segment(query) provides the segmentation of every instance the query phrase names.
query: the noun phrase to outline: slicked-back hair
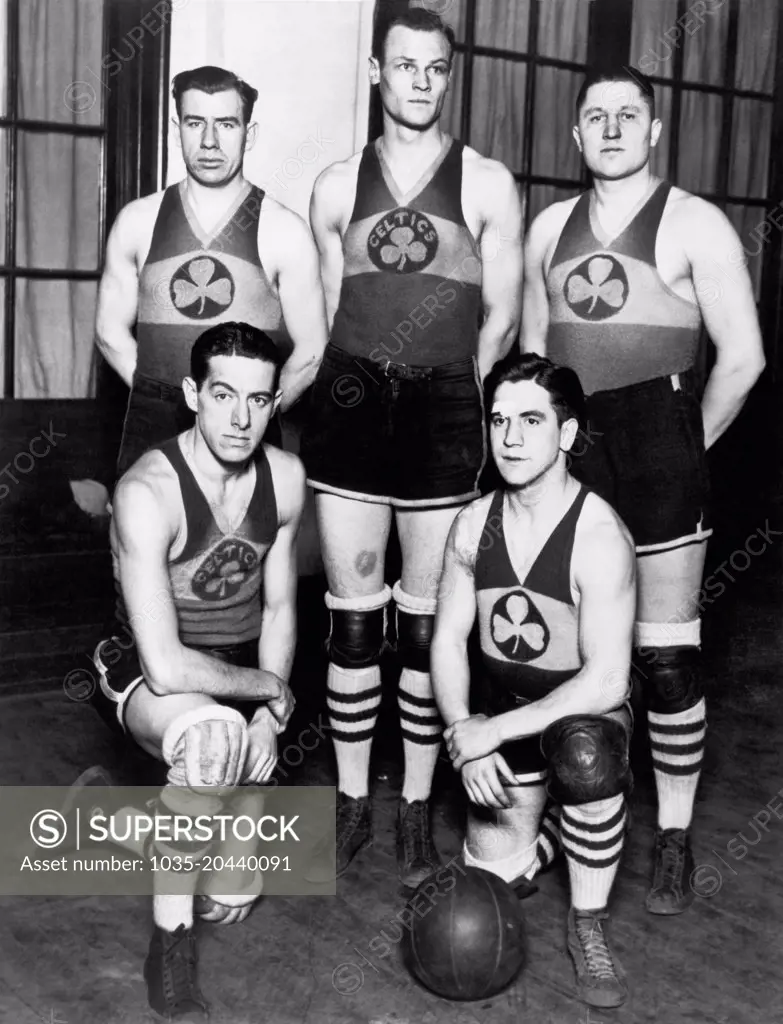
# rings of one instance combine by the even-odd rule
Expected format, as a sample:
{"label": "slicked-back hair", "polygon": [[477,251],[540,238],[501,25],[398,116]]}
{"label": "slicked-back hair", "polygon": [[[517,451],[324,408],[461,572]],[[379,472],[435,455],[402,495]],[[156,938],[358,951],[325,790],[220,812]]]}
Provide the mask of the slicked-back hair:
{"label": "slicked-back hair", "polygon": [[454,50],[455,36],[453,29],[448,25],[436,14],[422,7],[412,7],[386,17],[380,17],[377,21],[373,32],[372,55],[382,65],[384,61],[386,41],[392,28],[399,25],[418,31],[429,32],[438,32],[446,38],[449,46],[449,64],[452,59]]}
{"label": "slicked-back hair", "polygon": [[281,371],[285,359],[281,350],[271,337],[261,330],[246,323],[236,322],[224,322],[209,328],[198,337],[191,350],[190,364],[191,376],[200,390],[208,375],[210,358],[222,355],[242,356],[246,358],[257,359],[275,366],[274,389],[277,390]]}
{"label": "slicked-back hair", "polygon": [[182,72],[175,76],[172,82],[172,94],[176,107],[178,119],[182,117],[182,95],[189,90],[197,90],[210,95],[220,92],[234,90],[240,95],[245,126],[250,123],[255,102],[258,97],[258,91],[232,72],[216,66],[205,66]]}
{"label": "slicked-back hair", "polygon": [[586,427],[586,406],[584,393],[578,375],[570,368],[558,365],[547,358],[536,354],[511,353],[495,365],[485,380],[484,390],[486,410],[490,413],[496,393],[501,384],[531,381],[548,392],[560,427],[569,419],[576,419],[581,429]]}
{"label": "slicked-back hair", "polygon": [[650,79],[634,67],[619,65],[611,65],[597,66],[589,69],[577,95],[576,104],[576,118],[578,123],[580,115],[588,90],[593,86],[604,82],[609,83],[629,83],[637,86],[649,108],[651,120],[655,119],[655,97],[653,85]]}

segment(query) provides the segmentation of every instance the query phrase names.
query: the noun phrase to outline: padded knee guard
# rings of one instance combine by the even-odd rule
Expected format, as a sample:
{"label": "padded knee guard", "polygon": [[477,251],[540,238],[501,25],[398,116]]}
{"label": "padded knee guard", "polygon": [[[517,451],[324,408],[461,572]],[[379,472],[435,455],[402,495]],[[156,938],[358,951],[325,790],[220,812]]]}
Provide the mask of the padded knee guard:
{"label": "padded knee guard", "polygon": [[399,581],[395,585],[392,592],[396,607],[397,651],[401,667],[424,673],[430,673],[430,648],[432,640],[437,603],[434,598],[415,597],[404,592]]}
{"label": "padded knee guard", "polygon": [[246,722],[240,711],[217,704],[208,704],[185,712],[171,723],[163,736],[162,747],[163,758],[170,767],[168,780],[171,784],[196,789],[203,787],[236,787],[241,779],[248,751],[248,735]]}
{"label": "padded knee guard", "polygon": [[661,714],[676,714],[688,710],[696,705],[703,697],[700,669],[700,619],[682,623],[653,623],[637,622],[635,628],[635,644],[637,648],[636,671],[649,711]]}
{"label": "padded knee guard", "polygon": [[574,715],[565,717],[549,726],[542,735],[541,748],[548,765],[549,773],[547,789],[552,800],[562,806],[575,806],[594,802],[630,792],[632,785],[632,775],[629,763],[629,737],[626,729],[619,722],[600,716]]}
{"label": "padded knee guard", "polygon": [[354,669],[365,668],[379,664],[385,645],[386,623],[386,608],[391,598],[391,587],[385,586],[382,592],[365,597],[353,598],[338,598],[330,593],[326,593],[325,602],[330,612],[331,627],[326,646],[330,661],[341,668]]}

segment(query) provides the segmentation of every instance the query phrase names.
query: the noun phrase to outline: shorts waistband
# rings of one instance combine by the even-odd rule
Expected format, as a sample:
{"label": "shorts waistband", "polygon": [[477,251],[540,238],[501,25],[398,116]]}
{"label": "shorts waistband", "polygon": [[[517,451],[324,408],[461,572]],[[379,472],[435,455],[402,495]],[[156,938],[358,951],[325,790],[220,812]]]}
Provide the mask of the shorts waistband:
{"label": "shorts waistband", "polygon": [[597,398],[597,399],[627,396],[630,395],[643,395],[650,392],[667,392],[680,391],[694,396],[697,392],[697,385],[695,369],[690,369],[634,383],[618,388],[593,392],[586,397],[590,399]]}
{"label": "shorts waistband", "polygon": [[176,385],[140,374],[136,372],[133,378],[132,391],[142,396],[171,401],[180,399],[184,401],[183,392],[181,385]]}
{"label": "shorts waistband", "polygon": [[397,363],[387,359],[381,361],[353,355],[329,343],[324,355],[324,360],[341,369],[359,368],[376,378],[381,375],[392,379],[419,380],[442,380],[455,379],[474,372],[476,360],[472,357],[455,362],[431,367]]}

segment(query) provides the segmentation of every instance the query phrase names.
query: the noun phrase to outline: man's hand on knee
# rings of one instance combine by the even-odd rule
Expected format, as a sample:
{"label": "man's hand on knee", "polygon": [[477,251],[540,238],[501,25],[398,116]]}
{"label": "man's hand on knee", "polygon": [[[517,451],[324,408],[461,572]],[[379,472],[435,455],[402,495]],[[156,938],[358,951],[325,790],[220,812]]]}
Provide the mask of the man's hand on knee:
{"label": "man's hand on knee", "polygon": [[279,724],[268,707],[262,707],[255,715],[248,728],[248,752],[241,782],[245,784],[262,784],[268,781],[277,763],[277,735],[281,731]]}
{"label": "man's hand on knee", "polygon": [[496,752],[465,764],[461,770],[462,779],[469,799],[477,805],[499,809],[507,808],[512,805],[503,785],[515,785],[515,777],[504,758]]}
{"label": "man's hand on knee", "polygon": [[278,724],[279,727],[278,732],[282,732],[287,726],[295,706],[295,699],[289,685],[280,679],[280,692],[277,697],[268,701],[267,707]]}

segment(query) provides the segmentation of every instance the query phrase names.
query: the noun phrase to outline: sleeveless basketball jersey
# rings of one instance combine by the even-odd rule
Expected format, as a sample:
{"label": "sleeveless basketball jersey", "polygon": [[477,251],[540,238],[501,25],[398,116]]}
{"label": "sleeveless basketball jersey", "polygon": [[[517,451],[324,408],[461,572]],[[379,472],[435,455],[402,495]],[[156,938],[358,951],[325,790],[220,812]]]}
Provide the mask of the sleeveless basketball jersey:
{"label": "sleeveless basketball jersey", "polygon": [[[256,638],[260,635],[262,607],[260,595],[262,561],[278,532],[277,506],[270,466],[262,448],[255,459],[256,483],[246,511],[239,525],[229,534],[223,533],[216,523],[206,498],[185,460],[176,436],[156,448],[166,456],[178,476],[186,520],[186,541],[182,552],[169,560],[168,567],[181,642],[190,647],[229,646]],[[117,615],[120,622],[127,623],[128,618],[120,590],[117,559],[113,556],[115,582],[118,593]]]}
{"label": "sleeveless basketball jersey", "polygon": [[364,148],[359,166],[354,207],[343,241],[344,266],[341,293],[331,336],[332,344],[354,356],[420,366],[437,366],[470,358],[476,354],[481,308],[482,269],[477,247],[464,219],[461,202],[463,145],[447,137],[442,152],[417,184],[406,195],[399,192],[379,148],[379,140]]}
{"label": "sleeveless basketball jersey", "polygon": [[578,611],[571,594],[571,561],[576,528],[588,491],[583,485],[572,504],[553,530],[524,579],[520,580],[512,565],[505,538],[503,521],[504,493],[501,489],[494,492],[479,544],[474,574],[481,650],[487,694],[496,714],[509,706],[503,697],[506,691],[532,701],[540,698],[577,673],[583,667],[578,640]]}
{"label": "sleeveless basketball jersey", "polygon": [[249,183],[220,223],[208,234],[202,230],[193,212],[184,182],[166,188],[154,227],[150,250],[140,274],[136,336],[138,344],[138,373],[177,386],[190,371],[190,354],[193,343],[205,329],[225,321],[245,322],[263,330],[285,347],[287,343],[280,305],[259,258],[257,241],[259,218],[265,192]]}
{"label": "sleeveless basketball jersey", "polygon": [[655,252],[656,237],[671,185],[661,181],[627,226],[612,240],[601,240],[602,233],[595,214],[593,192],[588,192],[579,197],[561,234],[546,279],[550,308],[547,354],[555,363],[571,367],[579,376],[586,394],[618,388],[692,369],[698,349],[701,321],[698,306],[676,295],[666,285],[657,271]]}

